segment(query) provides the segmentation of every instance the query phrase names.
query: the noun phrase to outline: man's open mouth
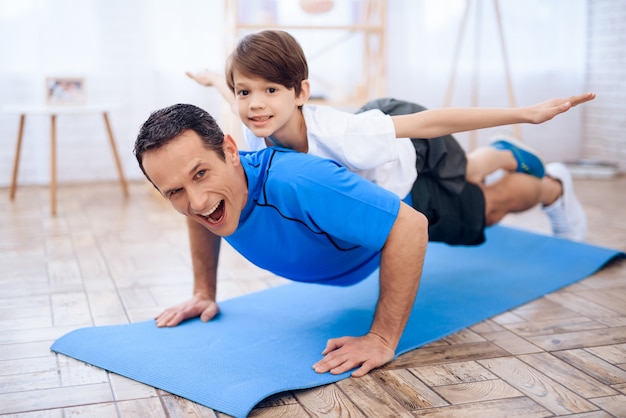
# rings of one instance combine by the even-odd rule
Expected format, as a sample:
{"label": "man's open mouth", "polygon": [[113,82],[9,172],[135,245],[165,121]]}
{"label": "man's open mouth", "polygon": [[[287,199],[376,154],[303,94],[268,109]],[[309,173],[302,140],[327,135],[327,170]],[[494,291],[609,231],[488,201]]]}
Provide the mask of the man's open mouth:
{"label": "man's open mouth", "polygon": [[223,219],[225,208],[225,204],[224,200],[221,200],[217,203],[210,209],[206,212],[199,214],[204,218],[210,223],[214,224],[219,222]]}

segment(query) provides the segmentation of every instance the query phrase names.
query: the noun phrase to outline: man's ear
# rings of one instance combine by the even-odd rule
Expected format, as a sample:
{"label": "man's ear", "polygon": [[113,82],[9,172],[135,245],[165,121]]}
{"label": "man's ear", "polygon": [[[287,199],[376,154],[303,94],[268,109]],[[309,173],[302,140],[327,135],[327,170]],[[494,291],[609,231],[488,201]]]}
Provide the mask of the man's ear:
{"label": "man's ear", "polygon": [[309,99],[310,95],[310,84],[309,80],[303,80],[301,83],[301,88],[300,93],[296,98],[296,102],[298,106],[302,106]]}
{"label": "man's ear", "polygon": [[238,163],[239,161],[239,156],[238,147],[236,142],[234,138],[228,134],[224,134],[223,149],[225,154],[225,158]]}

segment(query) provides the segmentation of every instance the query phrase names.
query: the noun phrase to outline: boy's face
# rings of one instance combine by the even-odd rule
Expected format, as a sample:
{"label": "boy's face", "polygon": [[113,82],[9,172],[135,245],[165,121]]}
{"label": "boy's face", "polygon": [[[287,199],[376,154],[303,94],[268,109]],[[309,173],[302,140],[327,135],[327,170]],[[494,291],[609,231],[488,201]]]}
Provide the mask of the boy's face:
{"label": "boy's face", "polygon": [[188,130],[159,149],[146,152],[143,157],[143,165],[146,172],[156,187],[178,212],[196,221],[218,236],[229,236],[237,229],[241,212],[247,201],[247,184],[244,172],[241,168],[237,147],[232,137],[226,135],[224,141],[225,162],[213,151],[206,149],[196,132]]}
{"label": "boy's face", "polygon": [[234,70],[233,75],[235,90],[235,98],[240,119],[257,137],[267,137],[271,136],[277,139],[293,137],[300,124],[301,114],[297,108],[303,105],[308,97],[308,91],[305,87],[297,97],[294,88],[289,89],[280,84],[271,82],[260,77],[251,77]]}

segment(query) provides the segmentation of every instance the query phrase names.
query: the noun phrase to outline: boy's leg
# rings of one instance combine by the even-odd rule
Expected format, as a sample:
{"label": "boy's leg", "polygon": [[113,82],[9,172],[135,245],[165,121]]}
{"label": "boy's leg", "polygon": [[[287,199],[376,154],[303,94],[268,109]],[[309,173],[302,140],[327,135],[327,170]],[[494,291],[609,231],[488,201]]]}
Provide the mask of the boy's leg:
{"label": "boy's leg", "polygon": [[484,146],[476,149],[467,154],[467,159],[466,178],[469,183],[476,184],[482,184],[487,176],[499,170],[504,170],[508,172],[514,172],[517,167],[517,162],[511,152],[504,151],[488,146]]}
{"label": "boy's leg", "polygon": [[510,173],[503,176],[500,180],[488,185],[482,186],[483,193],[485,198],[485,220],[487,226],[493,225],[497,223],[507,214],[521,212],[529,209],[540,203],[541,195],[541,180],[533,176],[520,173]]}
{"label": "boy's leg", "polygon": [[511,134],[502,132],[491,138],[490,145],[478,148],[469,153],[467,157],[468,162],[467,165],[466,175],[468,182],[475,184],[480,184],[484,182],[486,177],[499,170],[503,170],[509,172],[522,172],[540,178],[544,177],[544,167],[540,158],[536,155],[535,151],[523,144]]}
{"label": "boy's leg", "polygon": [[546,176],[541,179],[526,174],[518,173],[506,174],[499,180],[482,188],[485,200],[485,221],[488,226],[499,222],[506,214],[520,212],[530,209],[538,204],[542,204],[542,209],[549,218],[554,236],[577,241],[583,240],[586,233],[587,225],[586,216],[582,207],[574,193],[571,177],[566,167],[560,163],[551,163],[546,166]]}

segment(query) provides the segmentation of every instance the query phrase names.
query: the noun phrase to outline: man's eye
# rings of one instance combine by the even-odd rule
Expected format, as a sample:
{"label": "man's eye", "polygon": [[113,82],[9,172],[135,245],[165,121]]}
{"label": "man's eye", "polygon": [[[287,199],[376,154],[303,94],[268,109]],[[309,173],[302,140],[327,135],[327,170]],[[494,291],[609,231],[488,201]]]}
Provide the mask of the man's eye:
{"label": "man's eye", "polygon": [[174,189],[176,190],[172,190],[168,192],[167,197],[171,199],[174,196],[181,190],[179,189]]}
{"label": "man's eye", "polygon": [[197,172],[195,176],[195,179],[198,179],[202,177],[206,174],[206,170],[201,170]]}

